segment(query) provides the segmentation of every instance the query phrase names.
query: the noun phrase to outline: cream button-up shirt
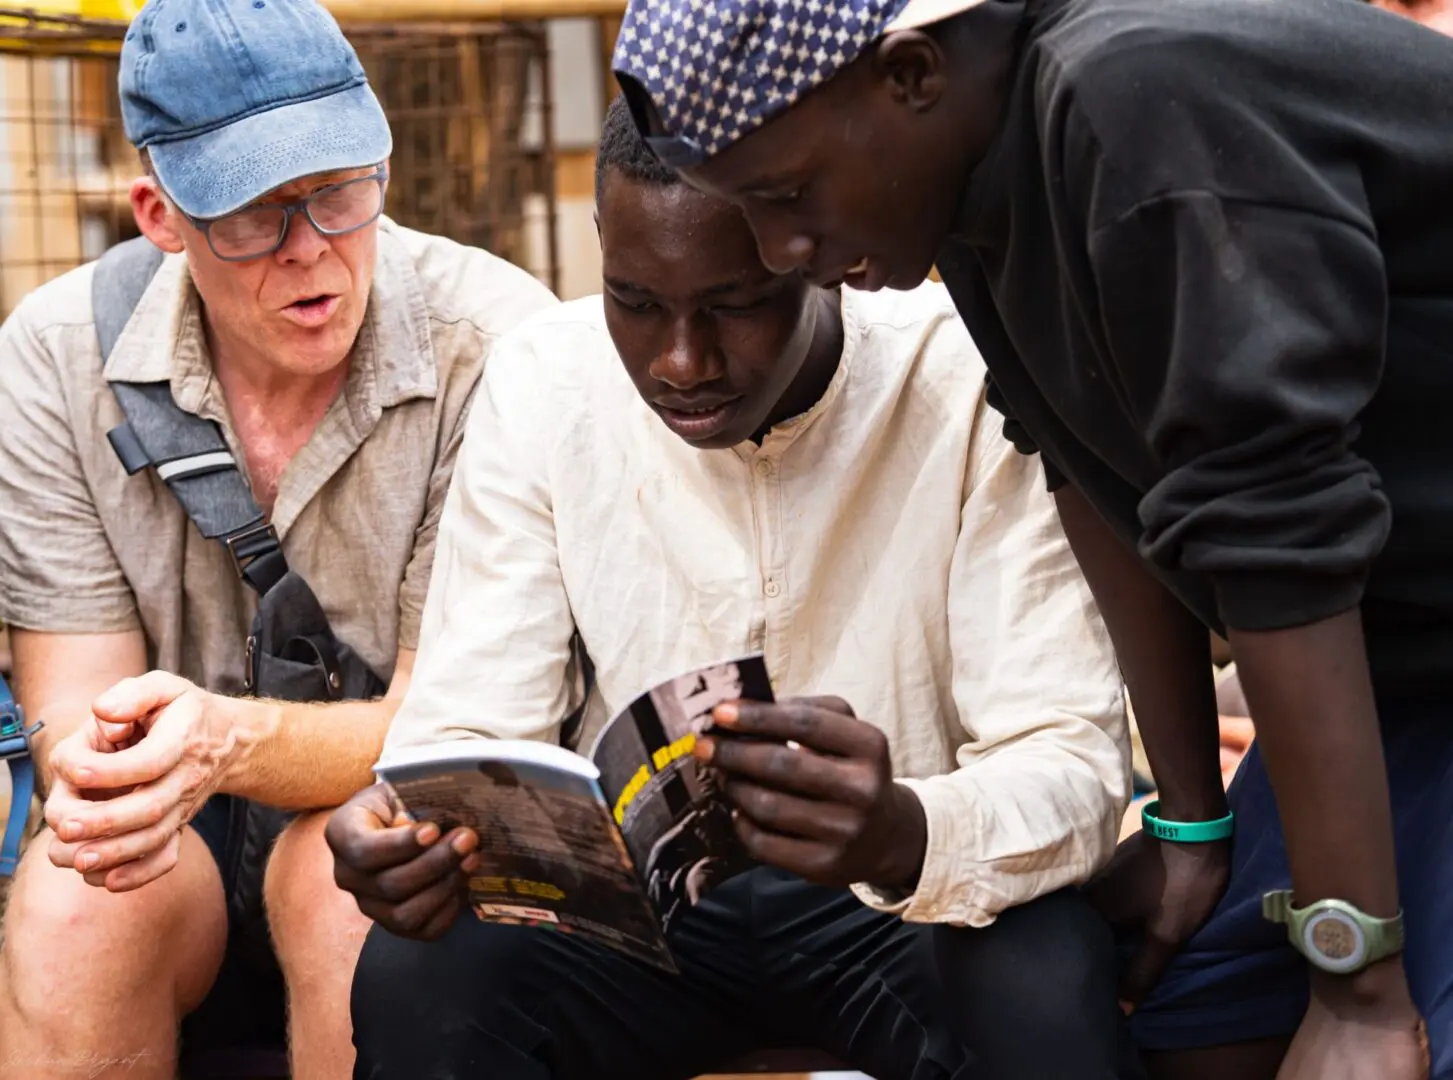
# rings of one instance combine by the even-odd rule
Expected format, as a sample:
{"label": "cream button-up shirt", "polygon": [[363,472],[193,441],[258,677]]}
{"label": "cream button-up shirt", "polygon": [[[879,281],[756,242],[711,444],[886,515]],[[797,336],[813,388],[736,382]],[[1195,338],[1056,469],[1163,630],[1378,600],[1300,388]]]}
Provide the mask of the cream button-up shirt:
{"label": "cream button-up shirt", "polygon": [[762,650],[778,696],[835,694],[887,734],[896,776],[919,795],[928,817],[928,856],[915,894],[891,898],[857,886],[863,901],[911,920],[986,925],[1003,909],[1089,876],[1109,858],[1130,787],[1124,699],[1112,647],[1064,537],[1037,458],[1015,454],[985,401],[985,367],[942,286],[928,285],[909,293],[844,294],[845,345],[839,368],[824,396],[810,411],[771,430],[762,444],[702,452],[674,436],[639,397],[611,344],[598,296],[536,315],[495,346],[475,401],[443,515],[416,670],[385,750],[468,735],[554,740],[575,701],[570,641],[577,628],[597,670],[585,738],[641,691],[695,666]]}

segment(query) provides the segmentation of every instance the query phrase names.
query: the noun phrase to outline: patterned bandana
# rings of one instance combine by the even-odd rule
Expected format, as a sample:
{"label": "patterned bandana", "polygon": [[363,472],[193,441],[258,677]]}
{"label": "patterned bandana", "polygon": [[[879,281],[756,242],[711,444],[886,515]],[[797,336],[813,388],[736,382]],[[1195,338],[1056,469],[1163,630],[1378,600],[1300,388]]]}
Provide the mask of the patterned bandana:
{"label": "patterned bandana", "polygon": [[785,110],[859,56],[867,46],[887,32],[931,24],[979,4],[980,0],[645,0],[630,0],[615,50],[612,67],[623,85],[631,79],[648,94],[666,134],[644,133],[647,142],[664,163],[677,169],[700,164]]}

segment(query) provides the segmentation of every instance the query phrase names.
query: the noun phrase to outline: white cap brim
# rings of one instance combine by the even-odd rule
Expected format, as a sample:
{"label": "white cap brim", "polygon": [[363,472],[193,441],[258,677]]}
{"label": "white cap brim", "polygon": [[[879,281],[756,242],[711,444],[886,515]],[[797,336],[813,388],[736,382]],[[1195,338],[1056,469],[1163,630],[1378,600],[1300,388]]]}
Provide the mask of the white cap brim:
{"label": "white cap brim", "polygon": [[941,22],[982,4],[986,0],[910,0],[902,12],[883,29],[883,33],[919,28]]}

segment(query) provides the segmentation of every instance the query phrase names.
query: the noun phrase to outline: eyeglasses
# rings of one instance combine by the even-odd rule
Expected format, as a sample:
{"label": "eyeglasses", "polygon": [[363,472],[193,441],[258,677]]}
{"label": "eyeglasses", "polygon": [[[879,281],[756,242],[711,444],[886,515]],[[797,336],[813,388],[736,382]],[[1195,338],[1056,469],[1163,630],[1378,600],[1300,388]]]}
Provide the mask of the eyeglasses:
{"label": "eyeglasses", "polygon": [[187,217],[192,224],[204,234],[214,254],[223,261],[242,262],[267,256],[280,249],[286,240],[294,215],[302,213],[319,233],[326,236],[342,236],[365,227],[382,215],[388,171],[381,165],[374,173],[324,187],[299,200],[283,203],[253,205],[220,218],[206,220]]}

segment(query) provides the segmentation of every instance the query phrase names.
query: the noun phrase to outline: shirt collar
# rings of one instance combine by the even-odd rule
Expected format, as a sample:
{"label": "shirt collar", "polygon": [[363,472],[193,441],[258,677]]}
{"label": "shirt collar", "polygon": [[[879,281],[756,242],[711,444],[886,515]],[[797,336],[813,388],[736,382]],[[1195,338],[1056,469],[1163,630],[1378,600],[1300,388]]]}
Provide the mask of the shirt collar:
{"label": "shirt collar", "polygon": [[[374,278],[365,317],[351,356],[351,366],[344,393],[349,410],[359,428],[369,427],[385,409],[416,398],[434,398],[438,387],[437,365],[430,331],[428,309],[414,264],[391,222],[385,218],[380,225]],[[174,400],[186,411],[201,414],[213,380],[213,367],[203,327],[201,300],[190,277],[184,255],[167,256],[116,343],[103,372],[108,382],[169,382]]]}

